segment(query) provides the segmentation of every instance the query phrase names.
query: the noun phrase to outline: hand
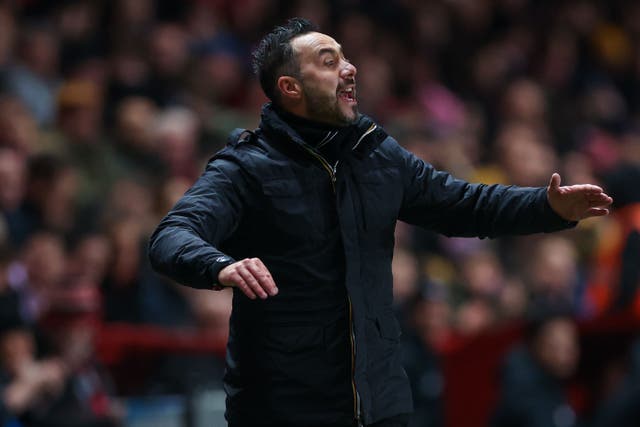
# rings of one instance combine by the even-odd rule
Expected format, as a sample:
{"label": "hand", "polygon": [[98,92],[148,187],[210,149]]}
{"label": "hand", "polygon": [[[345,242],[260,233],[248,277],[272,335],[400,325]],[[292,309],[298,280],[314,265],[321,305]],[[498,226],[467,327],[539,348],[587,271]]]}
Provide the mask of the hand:
{"label": "hand", "polygon": [[227,266],[220,271],[217,282],[224,286],[237,287],[250,299],[255,299],[257,295],[260,299],[265,299],[269,296],[274,296],[279,292],[269,271],[260,259],[256,258],[247,258]]}
{"label": "hand", "polygon": [[66,378],[62,365],[59,363],[50,359],[41,362],[31,361],[22,366],[11,381],[5,387],[2,394],[3,403],[10,411],[19,414],[27,410],[43,398],[51,399],[51,397],[56,396],[63,390],[65,384]]}
{"label": "hand", "polygon": [[576,221],[590,217],[607,215],[609,212],[608,206],[612,203],[613,199],[603,192],[602,188],[598,186],[589,184],[566,186],[560,187],[561,179],[559,173],[554,173],[551,178],[547,191],[547,195],[549,203],[552,208],[558,215],[567,220],[572,221]]}
{"label": "hand", "polygon": [[62,390],[67,379],[68,374],[62,361],[55,358],[49,358],[38,363],[38,376],[40,385],[43,391],[47,392],[50,395],[58,395]]}

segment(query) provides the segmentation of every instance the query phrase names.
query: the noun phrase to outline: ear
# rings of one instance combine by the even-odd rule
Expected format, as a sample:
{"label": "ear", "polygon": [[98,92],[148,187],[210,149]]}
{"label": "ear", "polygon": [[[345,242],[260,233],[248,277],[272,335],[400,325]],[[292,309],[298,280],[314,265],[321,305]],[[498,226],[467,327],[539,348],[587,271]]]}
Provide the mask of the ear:
{"label": "ear", "polygon": [[302,99],[302,87],[300,83],[296,78],[289,76],[282,76],[278,78],[277,85],[283,99],[298,100]]}

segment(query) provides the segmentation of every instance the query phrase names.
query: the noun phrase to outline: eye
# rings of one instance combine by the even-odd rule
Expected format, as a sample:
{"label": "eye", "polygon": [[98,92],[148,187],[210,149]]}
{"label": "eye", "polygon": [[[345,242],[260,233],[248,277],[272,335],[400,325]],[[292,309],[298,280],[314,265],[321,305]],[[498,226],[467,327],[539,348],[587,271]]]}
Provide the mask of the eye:
{"label": "eye", "polygon": [[331,59],[330,60],[326,60],[324,64],[327,66],[332,67],[335,63],[335,61]]}

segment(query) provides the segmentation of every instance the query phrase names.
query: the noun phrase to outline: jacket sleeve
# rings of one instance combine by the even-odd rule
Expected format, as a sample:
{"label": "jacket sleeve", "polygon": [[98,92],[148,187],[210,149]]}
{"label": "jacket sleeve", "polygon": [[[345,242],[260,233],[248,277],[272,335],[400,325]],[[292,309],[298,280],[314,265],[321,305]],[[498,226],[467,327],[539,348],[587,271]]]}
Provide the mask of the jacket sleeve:
{"label": "jacket sleeve", "polygon": [[399,219],[408,223],[431,229],[448,236],[473,237],[492,237],[555,231],[575,226],[576,222],[567,221],[555,213],[548,203],[545,187],[534,188],[498,185],[473,184],[454,178],[446,172],[437,171],[434,167],[401,148],[403,157],[404,185],[404,196]]}
{"label": "jacket sleeve", "polygon": [[197,181],[185,194],[162,220],[150,238],[149,247],[149,256],[151,264],[155,270],[187,286],[210,289],[215,288],[219,271],[226,266],[236,261],[220,251],[217,246],[230,236],[237,226],[242,217],[244,208],[243,193],[246,189],[246,182],[238,166],[233,162],[217,158],[210,162],[205,171]]}

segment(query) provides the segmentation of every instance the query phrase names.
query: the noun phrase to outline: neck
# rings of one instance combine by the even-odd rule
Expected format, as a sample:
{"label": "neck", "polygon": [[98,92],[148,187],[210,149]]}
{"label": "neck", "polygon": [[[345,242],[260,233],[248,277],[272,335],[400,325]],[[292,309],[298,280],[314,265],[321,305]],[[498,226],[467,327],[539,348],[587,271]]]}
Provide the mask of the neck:
{"label": "neck", "polygon": [[331,163],[335,163],[339,157],[345,142],[352,133],[353,127],[348,125],[342,126],[333,125],[308,119],[297,115],[280,107],[274,106],[274,110],[282,120],[286,123],[308,144],[314,147]]}
{"label": "neck", "polygon": [[327,131],[336,130],[347,126],[342,126],[319,121],[303,116],[279,106],[273,104],[275,110],[281,118],[296,130],[300,127],[315,129],[319,131]]}

